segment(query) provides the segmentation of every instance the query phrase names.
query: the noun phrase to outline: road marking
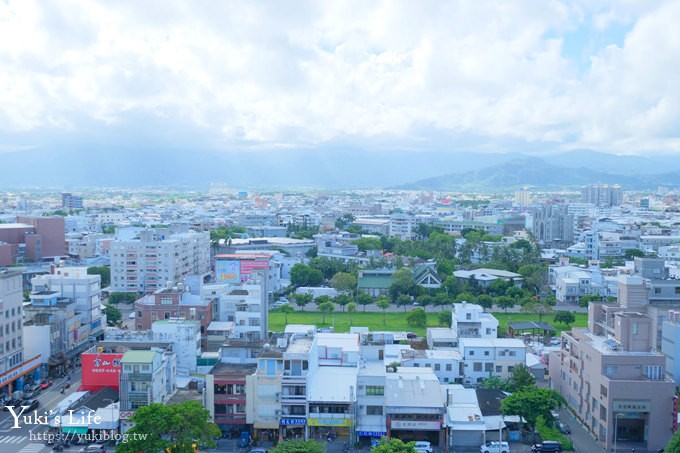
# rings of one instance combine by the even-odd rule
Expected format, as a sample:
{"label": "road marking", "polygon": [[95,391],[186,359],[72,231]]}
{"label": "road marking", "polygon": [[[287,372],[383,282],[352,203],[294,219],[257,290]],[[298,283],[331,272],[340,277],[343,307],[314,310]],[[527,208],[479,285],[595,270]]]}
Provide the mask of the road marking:
{"label": "road marking", "polygon": [[41,443],[31,443],[33,444],[29,444],[21,449],[18,453],[36,453],[41,451],[46,447]]}
{"label": "road marking", "polygon": [[25,436],[4,436],[0,437],[0,443],[19,443],[25,440]]}

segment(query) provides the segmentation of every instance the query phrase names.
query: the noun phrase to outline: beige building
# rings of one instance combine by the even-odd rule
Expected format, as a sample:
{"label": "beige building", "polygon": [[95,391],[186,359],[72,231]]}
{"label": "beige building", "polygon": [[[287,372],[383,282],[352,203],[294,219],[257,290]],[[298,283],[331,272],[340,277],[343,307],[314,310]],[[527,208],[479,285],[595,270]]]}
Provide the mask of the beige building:
{"label": "beige building", "polygon": [[562,333],[561,350],[551,353],[549,363],[551,386],[562,395],[597,441],[607,450],[612,449],[616,440],[617,448],[645,448],[653,452],[665,446],[672,435],[674,382],[666,377],[664,371],[665,359],[662,354],[651,352],[654,321],[645,315],[616,305],[591,304],[589,311],[589,329],[577,329]]}

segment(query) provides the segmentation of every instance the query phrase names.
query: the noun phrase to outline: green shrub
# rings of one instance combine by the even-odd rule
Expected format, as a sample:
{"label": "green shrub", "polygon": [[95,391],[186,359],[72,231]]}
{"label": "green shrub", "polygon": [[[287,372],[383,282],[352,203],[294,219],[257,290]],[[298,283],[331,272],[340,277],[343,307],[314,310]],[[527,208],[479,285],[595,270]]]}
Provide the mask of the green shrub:
{"label": "green shrub", "polygon": [[561,442],[564,451],[574,451],[573,442],[559,431],[558,427],[548,427],[541,416],[538,416],[536,424],[536,431],[539,433],[543,440],[553,440]]}

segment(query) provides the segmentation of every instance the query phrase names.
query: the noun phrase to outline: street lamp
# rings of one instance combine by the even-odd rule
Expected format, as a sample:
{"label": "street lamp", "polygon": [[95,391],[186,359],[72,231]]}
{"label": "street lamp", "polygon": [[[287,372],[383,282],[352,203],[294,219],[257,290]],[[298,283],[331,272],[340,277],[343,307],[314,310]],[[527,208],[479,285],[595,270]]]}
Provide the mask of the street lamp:
{"label": "street lamp", "polygon": [[617,413],[615,417],[614,430],[614,453],[617,453],[617,433],[618,421],[619,417],[621,417],[625,415],[621,413]]}

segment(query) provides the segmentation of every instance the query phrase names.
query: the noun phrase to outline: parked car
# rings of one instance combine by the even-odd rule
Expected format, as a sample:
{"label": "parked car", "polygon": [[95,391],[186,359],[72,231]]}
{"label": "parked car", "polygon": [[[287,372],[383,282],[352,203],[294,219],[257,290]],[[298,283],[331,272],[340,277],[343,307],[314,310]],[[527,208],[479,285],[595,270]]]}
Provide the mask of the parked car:
{"label": "parked car", "polygon": [[430,442],[428,441],[416,441],[414,446],[415,450],[419,453],[433,453],[433,450]]}
{"label": "parked car", "polygon": [[562,444],[557,441],[546,440],[541,443],[533,445],[531,450],[536,453],[558,453],[562,451]]}
{"label": "parked car", "polygon": [[249,432],[241,432],[240,437],[238,442],[238,446],[239,448],[243,448],[248,447],[251,443],[251,437]]}
{"label": "parked car", "polygon": [[268,453],[268,450],[260,448],[250,449],[249,453]]}
{"label": "parked car", "polygon": [[22,402],[22,406],[28,406],[28,409],[27,407],[26,412],[32,411],[38,408],[39,406],[39,402],[36,398],[35,400],[27,401]]}
{"label": "parked car", "polygon": [[132,312],[128,315],[128,319],[134,319],[136,318],[136,314],[135,312]]}
{"label": "parked car", "polygon": [[104,445],[102,444],[94,444],[86,446],[79,450],[79,453],[105,453],[106,449]]}
{"label": "parked car", "polygon": [[508,442],[491,441],[484,444],[480,446],[480,453],[510,453],[510,448]]}
{"label": "parked car", "polygon": [[417,338],[417,334],[412,332],[408,332],[406,336],[407,336],[407,339],[413,339]]}
{"label": "parked car", "polygon": [[569,426],[562,422],[557,422],[556,426],[560,431],[563,434],[571,434],[571,430]]}
{"label": "parked car", "polygon": [[40,384],[40,389],[43,390],[47,389],[53,384],[52,380],[43,380]]}

